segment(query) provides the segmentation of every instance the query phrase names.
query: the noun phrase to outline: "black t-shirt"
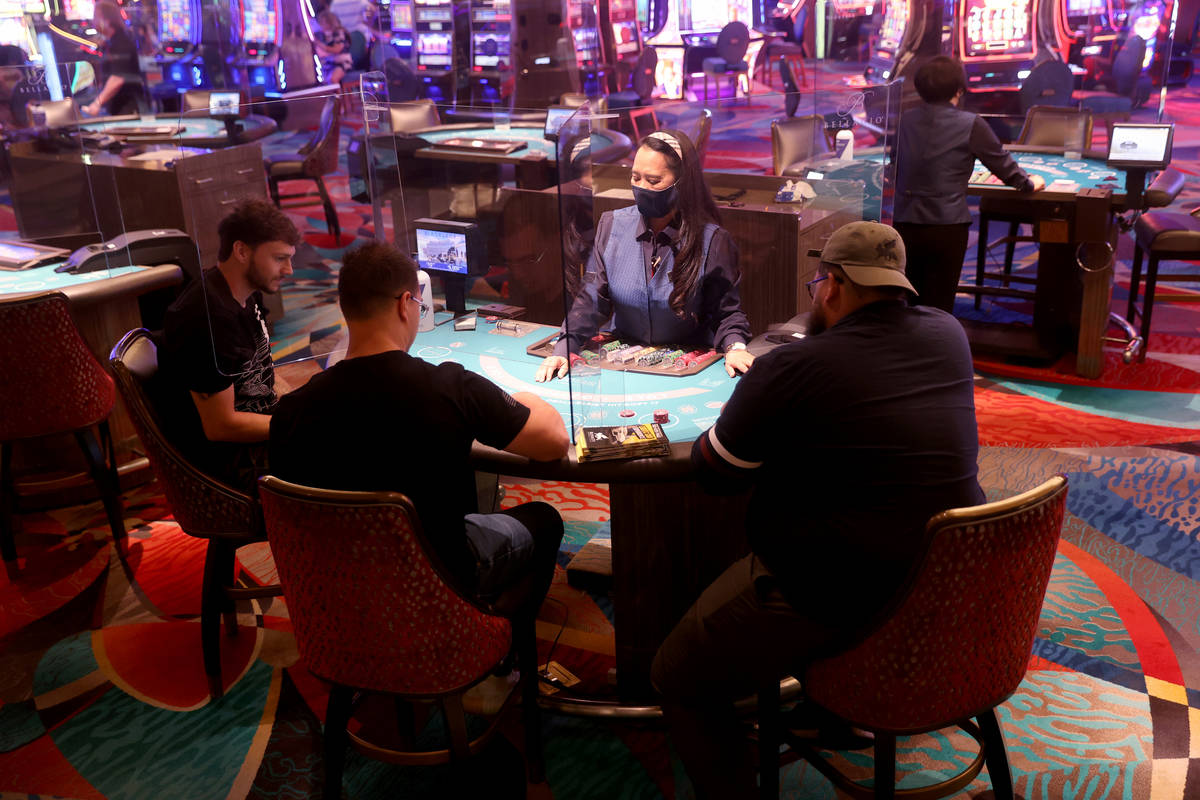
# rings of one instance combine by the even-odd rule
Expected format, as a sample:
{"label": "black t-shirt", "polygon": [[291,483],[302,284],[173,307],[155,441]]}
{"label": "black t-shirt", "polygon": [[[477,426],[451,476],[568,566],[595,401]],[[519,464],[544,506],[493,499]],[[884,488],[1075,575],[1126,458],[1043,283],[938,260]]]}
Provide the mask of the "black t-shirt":
{"label": "black t-shirt", "polygon": [[102,88],[108,77],[115,76],[123,78],[125,82],[112,99],[107,104],[107,112],[114,115],[138,113],[138,101],[143,91],[143,82],[136,44],[128,31],[122,28],[117,30],[105,44],[98,67],[98,85]]}
{"label": "black t-shirt", "polygon": [[853,313],[819,335],[785,345],[758,359],[736,388],[709,436],[714,452],[754,475],[755,487],[748,528],[752,549],[781,581],[781,589],[794,605],[828,621],[841,622],[866,617],[893,595],[913,559],[924,525],[939,511],[984,502],[977,480],[978,435],[974,408],[973,373],[968,343],[959,322],[941,310],[894,301],[874,303]]}
{"label": "black t-shirt", "polygon": [[272,418],[269,454],[272,473],[287,481],[327,489],[402,492],[413,501],[426,535],[446,567],[469,586],[475,563],[465,541],[463,517],[477,510],[476,487],[468,458],[473,439],[497,448],[507,447],[528,421],[530,410],[494,384],[454,363],[432,365],[398,350],[342,361],[282,398]]}
{"label": "black t-shirt", "polygon": [[270,414],[277,400],[266,316],[260,293],[254,292],[243,307],[236,302],[220,269],[205,270],[201,281],[192,281],[166,311],[159,352],[159,374],[155,389],[155,399],[168,439],[201,469],[222,480],[234,481],[236,465],[244,454],[245,444],[208,441],[190,393],[216,394],[233,386],[235,411]]}

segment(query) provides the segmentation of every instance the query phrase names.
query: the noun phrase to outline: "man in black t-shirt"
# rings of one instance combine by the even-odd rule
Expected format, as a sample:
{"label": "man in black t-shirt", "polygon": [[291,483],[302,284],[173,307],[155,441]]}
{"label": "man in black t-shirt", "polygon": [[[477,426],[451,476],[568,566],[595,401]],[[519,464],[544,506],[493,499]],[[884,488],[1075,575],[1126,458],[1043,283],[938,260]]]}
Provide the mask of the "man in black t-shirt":
{"label": "man in black t-shirt", "polygon": [[112,115],[139,113],[139,103],[144,91],[144,82],[140,67],[136,44],[126,27],[118,6],[110,0],[102,0],[95,5],[94,24],[106,39],[97,71],[98,79],[102,80],[99,94],[91,103],[83,107],[84,112],[93,116],[100,114],[102,110]]}
{"label": "man in black t-shirt", "polygon": [[510,395],[486,379],[450,362],[433,365],[408,354],[422,316],[433,312],[420,301],[416,271],[412,261],[390,245],[372,242],[346,254],[339,276],[339,301],[350,334],[346,358],[280,400],[270,424],[270,471],[284,480],[325,489],[403,492],[412,500],[425,532],[441,562],[456,579],[461,589],[512,613],[536,611],[548,590],[563,529],[559,514],[545,503],[530,503],[495,514],[476,514],[476,487],[469,457],[473,440],[538,460],[556,460],[566,455],[568,442],[561,416],[544,401],[529,392]]}
{"label": "man in black t-shirt", "polygon": [[265,454],[271,413],[277,400],[262,293],[277,293],[283,278],[292,274],[292,258],[301,237],[288,217],[267,201],[253,199],[242,201],[219,225],[218,266],[204,271],[199,281],[193,281],[167,310],[159,353],[160,371],[155,389],[156,403],[168,438],[201,470],[242,490],[253,493],[257,476],[265,471]]}
{"label": "man in black t-shirt", "polygon": [[874,222],[854,222],[837,230],[823,249],[817,275],[807,284],[814,301],[808,337],[763,355],[741,381],[715,423],[693,446],[693,461],[707,489],[726,492],[754,488],[747,526],[752,551],[707,588],[658,650],[651,674],[661,693],[676,745],[700,797],[754,797],[754,765],[733,713],[733,701],[801,669],[805,661],[861,632],[896,594],[916,556],[926,522],[940,511],[984,502],[977,480],[978,436],[974,410],[973,369],[965,333],[953,316],[932,307],[908,305],[913,290],[905,276],[905,246],[894,228]]}

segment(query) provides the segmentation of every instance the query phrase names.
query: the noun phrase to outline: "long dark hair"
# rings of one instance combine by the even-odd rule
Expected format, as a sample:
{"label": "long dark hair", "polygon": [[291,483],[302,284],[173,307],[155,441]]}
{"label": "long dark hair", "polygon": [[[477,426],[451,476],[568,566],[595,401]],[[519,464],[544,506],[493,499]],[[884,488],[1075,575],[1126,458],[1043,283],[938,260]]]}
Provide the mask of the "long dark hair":
{"label": "long dark hair", "polygon": [[718,209],[702,173],[699,154],[686,134],[676,130],[664,130],[678,141],[682,154],[682,159],[668,143],[651,135],[639,141],[639,148],[647,147],[661,154],[665,159],[667,168],[675,177],[678,197],[676,210],[679,217],[679,245],[671,275],[673,287],[668,303],[678,317],[683,318],[688,299],[696,289],[703,264],[704,232],[707,223],[720,224]]}

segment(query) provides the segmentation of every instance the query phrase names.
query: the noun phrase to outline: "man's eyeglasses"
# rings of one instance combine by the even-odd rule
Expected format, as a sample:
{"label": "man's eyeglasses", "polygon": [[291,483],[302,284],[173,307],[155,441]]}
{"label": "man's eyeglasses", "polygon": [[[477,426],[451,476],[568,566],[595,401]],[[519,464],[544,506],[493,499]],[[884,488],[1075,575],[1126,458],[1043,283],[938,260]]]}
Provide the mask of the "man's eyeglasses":
{"label": "man's eyeglasses", "polygon": [[[409,292],[409,298],[418,304],[419,308],[419,318],[424,319],[428,314],[430,309],[428,305],[426,304],[415,295]],[[403,299],[403,294],[395,296],[395,299]]]}
{"label": "man's eyeglasses", "polygon": [[810,300],[815,301],[816,284],[817,284],[827,279],[831,276],[828,273],[820,275],[804,284],[810,297]]}

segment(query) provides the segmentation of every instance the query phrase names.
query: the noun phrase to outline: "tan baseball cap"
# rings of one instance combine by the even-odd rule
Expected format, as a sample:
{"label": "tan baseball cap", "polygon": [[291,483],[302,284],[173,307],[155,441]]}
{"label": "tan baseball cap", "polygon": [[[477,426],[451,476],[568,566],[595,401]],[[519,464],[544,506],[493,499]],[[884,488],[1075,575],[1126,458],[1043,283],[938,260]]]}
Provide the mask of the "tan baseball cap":
{"label": "tan baseball cap", "polygon": [[810,250],[808,255],[841,267],[854,283],[865,286],[896,286],[917,294],[905,275],[906,255],[903,241],[895,229],[888,225],[869,221],[857,221],[845,225],[836,230],[821,250]]}

